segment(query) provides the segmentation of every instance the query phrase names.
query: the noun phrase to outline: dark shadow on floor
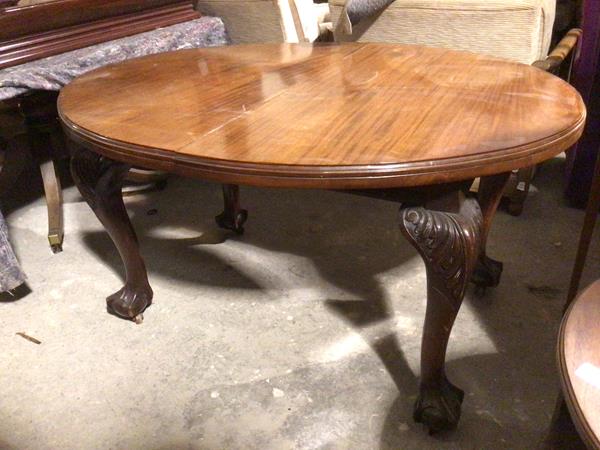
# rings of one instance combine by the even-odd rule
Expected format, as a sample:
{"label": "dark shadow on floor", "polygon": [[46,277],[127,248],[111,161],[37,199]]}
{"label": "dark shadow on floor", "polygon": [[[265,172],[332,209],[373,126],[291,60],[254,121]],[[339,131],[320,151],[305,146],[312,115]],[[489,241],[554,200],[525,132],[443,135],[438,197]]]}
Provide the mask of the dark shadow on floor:
{"label": "dark shadow on floor", "polygon": [[[377,279],[378,275],[402,265],[417,254],[401,237],[397,225],[397,206],[391,203],[359,198],[350,195],[319,191],[307,198],[306,191],[242,189],[242,202],[250,214],[244,237],[228,236],[249,246],[309,258],[324,280],[352,297],[326,300],[331,312],[357,330],[380,358],[401,392],[387,415],[381,438],[381,449],[392,450],[407,442],[407,430],[397,428],[399,424],[407,424],[410,432],[424,433],[421,428],[412,422],[412,403],[417,391],[417,379],[407,364],[395,331],[391,326],[382,339],[373,339],[362,331],[369,325],[387,320],[393,316],[386,293]],[[530,405],[519,404],[519,399],[555,396],[548,372],[553,368],[554,339],[572,260],[547,260],[538,266],[540,271],[546,271],[551,264],[564,264],[551,287],[555,295],[551,298],[536,297],[523,283],[522,274],[531,269],[531,264],[524,254],[505,264],[505,272],[500,287],[488,291],[484,298],[477,298],[469,291],[464,306],[476,312],[478,322],[498,350],[497,354],[468,356],[448,362],[448,374],[451,380],[466,391],[464,414],[458,429],[452,434],[430,438],[434,449],[436,441],[453,442],[462,433],[474,433],[489,438],[495,445],[481,448],[504,448],[501,440],[517,435],[525,447],[533,445],[544,432],[527,425],[540,422],[545,406],[541,403]],[[160,273],[182,282],[202,285],[262,289],[259,283],[202,248],[219,241],[213,218],[221,209],[220,186],[203,183],[183,183],[173,180],[164,192],[152,193],[143,202],[132,199],[128,204],[151,274]],[[514,246],[515,233],[528,233],[527,221],[535,219],[541,208],[549,209],[561,206],[562,163],[550,162],[539,174],[535,184],[540,190],[539,197],[527,200],[523,217],[502,217],[507,229],[492,231],[490,256],[497,257],[495,251],[532,253],[533,249]],[[86,233],[84,240],[91,250],[116,272],[122,273],[122,264],[106,233]],[[197,231],[197,237],[175,239],[157,238],[151,231],[164,225]],[[524,378],[542,380],[536,385],[521,383]],[[487,405],[506,415],[498,419]],[[158,215],[147,216],[149,207],[158,209]],[[509,414],[521,414],[524,419],[510,420]],[[577,236],[579,224],[573,224],[573,235]],[[547,404],[548,414],[552,413],[553,404]],[[371,202],[368,209],[363,202]]]}

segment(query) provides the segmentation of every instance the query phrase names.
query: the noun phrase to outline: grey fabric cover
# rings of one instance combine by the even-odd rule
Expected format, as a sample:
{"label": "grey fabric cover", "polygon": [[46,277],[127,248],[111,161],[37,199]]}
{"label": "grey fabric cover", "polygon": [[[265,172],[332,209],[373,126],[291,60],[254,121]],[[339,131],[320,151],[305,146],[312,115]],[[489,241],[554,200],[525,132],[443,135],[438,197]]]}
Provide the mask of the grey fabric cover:
{"label": "grey fabric cover", "polygon": [[[49,57],[6,69],[0,71],[0,101],[15,97],[31,90],[48,90],[57,91],[76,77],[86,72],[105,65],[145,55],[182,49],[226,45],[229,41],[223,22],[217,17],[203,17],[198,19],[108,42]],[[0,212],[0,292],[12,290],[24,282],[25,276],[17,261],[8,239],[8,231],[4,218]]]}
{"label": "grey fabric cover", "polygon": [[183,49],[224,45],[230,43],[224,25],[220,18],[210,17],[203,17],[198,19],[80,49],[34,61],[6,69],[0,70],[0,101],[12,98],[31,90],[59,90],[73,79],[86,72],[105,65],[145,55]]}
{"label": "grey fabric cover", "polygon": [[9,241],[8,240],[8,230],[2,213],[0,211],[0,293],[14,289],[24,282],[26,278],[17,261]]}

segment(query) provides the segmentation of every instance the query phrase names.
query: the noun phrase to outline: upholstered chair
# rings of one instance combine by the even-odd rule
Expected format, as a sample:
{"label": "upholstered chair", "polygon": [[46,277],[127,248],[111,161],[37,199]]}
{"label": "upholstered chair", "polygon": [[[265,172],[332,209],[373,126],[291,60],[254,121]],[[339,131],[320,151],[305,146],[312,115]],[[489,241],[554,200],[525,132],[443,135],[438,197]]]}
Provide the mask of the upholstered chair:
{"label": "upholstered chair", "polygon": [[256,1],[242,0],[199,0],[196,7],[202,14],[220,17],[224,22],[229,35],[233,43],[291,42],[314,42],[327,26],[329,11],[328,3],[317,4],[310,0],[260,0]]}
{"label": "upholstered chair", "polygon": [[529,64],[544,58],[549,50],[556,7],[556,0],[396,0],[383,10],[361,20],[357,23],[350,24],[346,15],[346,3],[365,0],[330,0],[330,8],[335,40],[340,41],[360,41],[417,44],[467,51],[508,59]]}

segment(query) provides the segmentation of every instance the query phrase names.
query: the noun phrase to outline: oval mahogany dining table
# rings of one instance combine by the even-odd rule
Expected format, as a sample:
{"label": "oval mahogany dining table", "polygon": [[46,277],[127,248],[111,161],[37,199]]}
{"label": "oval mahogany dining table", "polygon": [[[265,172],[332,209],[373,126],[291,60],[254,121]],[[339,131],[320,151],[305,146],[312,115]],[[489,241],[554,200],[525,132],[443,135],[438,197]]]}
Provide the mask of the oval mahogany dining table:
{"label": "oval mahogany dining table", "polygon": [[[225,211],[216,219],[221,226],[241,232],[247,213],[240,206],[238,184],[268,187],[336,189],[400,201],[400,230],[423,258],[427,273],[427,308],[422,340],[420,393],[414,409],[414,420],[425,423],[432,432],[456,427],[464,392],[448,381],[444,369],[448,338],[470,280],[483,287],[496,286],[503,266],[486,255],[485,246],[490,224],[511,171],[539,163],[567,149],[579,139],[585,122],[585,107],[578,93],[567,83],[534,67],[473,54],[418,46],[355,43],[339,45],[264,44],[178,51],[135,59],[89,72],[62,89],[57,107],[66,133],[75,144],[70,167],[77,186],[110,235],[120,253],[126,269],[125,286],[107,299],[109,311],[126,318],[137,318],[151,302],[153,296],[137,240],[122,200],[121,188],[124,176],[132,165],[223,183]],[[476,177],[481,177],[477,199],[467,193]]]}

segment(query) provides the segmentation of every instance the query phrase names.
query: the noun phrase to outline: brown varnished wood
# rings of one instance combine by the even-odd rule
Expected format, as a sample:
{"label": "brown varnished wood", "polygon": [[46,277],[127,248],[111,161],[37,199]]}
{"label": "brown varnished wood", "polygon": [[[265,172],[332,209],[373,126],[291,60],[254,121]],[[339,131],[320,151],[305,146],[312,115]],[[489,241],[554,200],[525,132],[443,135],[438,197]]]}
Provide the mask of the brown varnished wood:
{"label": "brown varnished wood", "polygon": [[[532,64],[536,67],[553,73],[557,71],[565,60],[573,51],[580,40],[583,33],[582,29],[574,28],[569,31],[549,54],[544,60],[537,60]],[[570,72],[570,66],[569,68],[569,74]]]}
{"label": "brown varnished wood", "polygon": [[590,449],[600,449],[600,299],[600,279],[586,289],[571,305],[564,316],[559,335],[558,359],[561,382],[566,402],[574,422],[582,438]]}
{"label": "brown varnished wood", "polygon": [[[461,53],[418,47],[375,44],[351,44],[339,46],[269,45],[175,52],[110,66],[79,78],[62,91],[58,109],[68,135],[86,149],[74,154],[72,169],[77,186],[109,232],[121,254],[127,272],[125,287],[108,298],[110,310],[128,319],[138,316],[153,298],[137,243],[119,193],[119,181],[129,163],[225,183],[225,214],[218,219],[222,225],[239,230],[242,219],[237,184],[371,190],[389,188],[391,198],[402,199],[400,230],[423,257],[427,271],[427,309],[422,343],[420,392],[413,415],[433,432],[454,428],[458,423],[463,393],[445,375],[445,357],[449,336],[472,274],[477,270],[480,285],[491,286],[498,282],[500,266],[476,263],[486,256],[483,246],[510,169],[532,165],[568,147],[580,134],[586,111],[577,93],[567,84],[535,68]],[[484,176],[479,200],[463,195],[475,176]]]}
{"label": "brown varnished wood", "polygon": [[122,191],[122,183],[130,168],[127,164],[116,162],[83,148],[74,149],[71,160],[71,173],[81,193],[109,234],[119,252],[124,264],[126,276],[124,286],[106,299],[108,309],[111,313],[140,322],[142,313],[152,302],[153,292],[148,282],[147,273],[144,262],[139,251],[137,237],[130,221],[123,202]]}
{"label": "brown varnished wood", "polygon": [[[200,14],[194,10],[191,0],[110,0],[101,2],[93,0],[55,0],[48,3],[20,6],[13,2],[0,2],[0,68],[8,67],[114,39],[198,18]],[[3,125],[0,130],[3,138],[10,140],[25,132],[36,148],[32,150],[40,162],[48,208],[49,228],[48,237],[53,251],[61,250],[63,231],[60,179],[55,166],[56,160],[64,155],[63,142],[56,142],[59,135],[53,131],[59,131],[56,108],[57,93],[38,91],[4,101],[1,112]],[[24,120],[25,128],[17,125]]]}
{"label": "brown varnished wood", "polygon": [[416,46],[353,43],[345,45],[319,45],[270,44],[181,51],[137,59],[86,74],[62,90],[58,108],[68,134],[74,139],[111,158],[156,169],[228,183],[270,186],[338,188],[342,189],[410,186],[448,182],[505,172],[538,163],[568,148],[580,136],[586,112],[579,94],[565,82],[533,67],[471,54]]}
{"label": "brown varnished wood", "polygon": [[409,242],[415,247],[422,257],[427,271],[427,308],[422,338],[420,394],[416,402],[413,416],[415,421],[426,423],[431,433],[454,428],[459,422],[461,405],[464,395],[462,390],[452,384],[447,378],[445,372],[445,358],[449,337],[464,296],[466,288],[481,251],[483,217],[478,201],[474,198],[467,198],[460,192],[451,192],[429,202],[422,206],[401,208],[400,229]]}
{"label": "brown varnished wood", "polygon": [[95,0],[58,0],[49,2],[23,6],[16,5],[0,8],[0,40],[5,40],[80,24],[138,12],[175,3],[180,3],[182,0],[105,0],[101,1]]}
{"label": "brown varnished wood", "polygon": [[503,267],[502,263],[491,258],[486,253],[486,247],[488,235],[491,228],[493,218],[499,205],[507,183],[511,173],[505,173],[481,178],[478,191],[478,199],[482,212],[481,243],[481,251],[471,281],[483,292],[488,287],[493,287],[498,286]]}
{"label": "brown varnished wood", "polygon": [[144,2],[129,0],[114,0],[103,2],[87,0],[59,0],[52,2],[29,6],[19,6],[0,10],[0,68],[9,67],[27,62],[108,41],[199,18],[200,14],[194,10],[191,1],[157,0]]}

